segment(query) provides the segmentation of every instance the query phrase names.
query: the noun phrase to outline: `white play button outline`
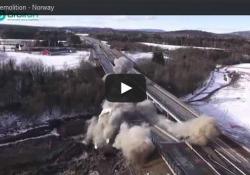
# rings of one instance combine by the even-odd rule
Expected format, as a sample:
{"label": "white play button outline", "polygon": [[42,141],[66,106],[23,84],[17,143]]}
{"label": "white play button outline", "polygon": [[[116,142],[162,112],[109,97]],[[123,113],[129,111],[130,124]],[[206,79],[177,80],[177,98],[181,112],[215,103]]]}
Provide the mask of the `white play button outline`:
{"label": "white play button outline", "polygon": [[128,91],[132,89],[132,87],[131,87],[126,84],[122,82],[121,83],[121,94],[123,94]]}

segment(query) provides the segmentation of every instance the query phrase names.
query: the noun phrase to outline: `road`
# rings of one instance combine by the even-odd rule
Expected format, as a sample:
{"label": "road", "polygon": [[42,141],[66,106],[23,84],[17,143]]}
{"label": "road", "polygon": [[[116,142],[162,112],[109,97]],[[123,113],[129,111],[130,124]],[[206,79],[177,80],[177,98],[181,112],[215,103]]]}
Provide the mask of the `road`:
{"label": "road", "polygon": [[[227,164],[231,166],[235,169],[235,173],[237,172],[243,174],[250,174],[250,156],[249,152],[239,145],[228,138],[224,135],[210,142],[209,145],[210,150],[208,149],[198,149],[202,155],[210,154],[209,158],[214,156],[214,151],[218,157],[220,157],[227,162]],[[196,112],[189,108],[175,97],[171,94],[164,90],[156,84],[152,82],[149,82],[147,88],[148,94],[163,110],[177,121],[180,122],[192,119],[192,118],[199,117]]]}
{"label": "road", "polygon": [[[239,145],[223,135],[221,137],[215,140],[211,141],[208,146],[204,147],[193,146],[187,143],[185,144],[187,148],[191,149],[192,151],[181,152],[182,157],[188,160],[194,160],[193,162],[197,162],[195,160],[197,155],[200,161],[206,164],[206,170],[210,174],[246,175],[250,174],[250,153]],[[150,99],[167,115],[173,118],[178,122],[182,122],[197,117],[199,117],[197,113],[185,105],[181,101],[171,94],[147,78],[147,94]],[[112,68],[114,60],[116,57],[110,48],[98,40],[89,37],[85,37],[81,39],[88,40],[94,47],[95,51],[99,58],[100,63],[104,70],[106,74],[110,73],[114,73]],[[148,121],[157,128],[153,130],[156,140],[159,145],[165,145],[159,150],[163,150],[162,155],[165,155],[165,160],[171,163],[175,161],[171,160],[168,160],[169,154],[163,154],[168,150],[164,147],[168,147],[169,146],[165,144],[166,140],[173,142],[173,140],[178,143],[178,140],[173,139],[170,134],[165,131],[164,128],[160,128],[154,124],[154,121]],[[186,171],[182,171],[182,173],[186,174],[190,174],[188,170]],[[139,73],[136,69],[133,73]],[[185,164],[180,167],[185,168]],[[162,137],[156,137],[160,135]],[[162,135],[166,135],[163,138]],[[177,164],[180,164],[180,160]],[[194,165],[197,167],[200,165]],[[197,172],[201,173],[197,169]],[[181,172],[181,171],[175,170],[176,171]]]}

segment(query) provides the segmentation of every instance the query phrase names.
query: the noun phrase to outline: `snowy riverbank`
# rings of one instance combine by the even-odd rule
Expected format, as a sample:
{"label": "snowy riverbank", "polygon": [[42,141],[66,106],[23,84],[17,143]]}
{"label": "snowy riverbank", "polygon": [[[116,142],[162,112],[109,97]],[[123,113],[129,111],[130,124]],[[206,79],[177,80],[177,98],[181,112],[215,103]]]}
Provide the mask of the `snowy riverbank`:
{"label": "snowy riverbank", "polygon": [[74,53],[68,53],[70,54],[52,56],[50,55],[42,55],[19,52],[6,52],[6,55],[8,59],[12,59],[16,60],[16,63],[19,64],[26,61],[35,61],[42,62],[44,65],[49,66],[54,66],[55,69],[58,70],[66,68],[73,68],[79,65],[80,61],[83,60],[88,60],[90,53],[89,51],[78,51]]}
{"label": "snowy riverbank", "polygon": [[201,113],[213,116],[218,120],[223,130],[235,139],[246,144],[250,146],[250,121],[249,117],[250,107],[250,64],[240,64],[238,65],[230,66],[222,68],[217,71],[213,72],[208,81],[204,85],[201,89],[199,89],[191,95],[186,96],[185,100],[191,99],[194,101],[202,98],[217,88],[226,85],[230,80],[229,74],[234,71],[240,74],[239,80],[232,84],[221,89],[215,93],[207,99],[203,101],[197,101],[189,104]]}

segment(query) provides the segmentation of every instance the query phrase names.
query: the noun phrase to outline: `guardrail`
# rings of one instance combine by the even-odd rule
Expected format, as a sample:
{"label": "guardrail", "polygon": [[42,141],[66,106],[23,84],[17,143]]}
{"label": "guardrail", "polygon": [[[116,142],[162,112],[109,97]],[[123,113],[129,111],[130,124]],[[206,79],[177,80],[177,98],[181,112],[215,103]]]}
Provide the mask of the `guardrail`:
{"label": "guardrail", "polygon": [[[178,122],[182,122],[199,116],[198,114],[183,103],[173,95],[165,90],[155,83],[146,77],[147,87],[147,96],[152,100],[162,109],[173,118]],[[221,153],[217,149],[217,148],[213,146],[212,148],[215,152],[219,152],[218,154],[235,169],[239,174],[246,175],[246,173],[244,172],[239,168],[231,161]],[[201,158],[205,160],[210,167],[217,173],[215,174],[220,174],[212,165],[199,154],[199,152],[194,149],[191,145],[187,143],[190,148]],[[216,141],[212,141],[216,146],[220,148],[223,153],[227,154],[228,151],[224,149],[225,148]],[[141,73],[135,69],[131,72],[136,73]],[[220,139],[217,140],[224,143],[222,144],[228,145],[225,143]],[[126,57],[134,63],[130,58],[123,54]],[[104,65],[105,65],[105,62],[103,66],[105,70],[106,69]],[[104,57],[107,57],[106,53]],[[109,59],[105,61],[110,61]],[[114,73],[112,72],[107,72],[110,73]],[[228,147],[230,147],[229,144]]]}

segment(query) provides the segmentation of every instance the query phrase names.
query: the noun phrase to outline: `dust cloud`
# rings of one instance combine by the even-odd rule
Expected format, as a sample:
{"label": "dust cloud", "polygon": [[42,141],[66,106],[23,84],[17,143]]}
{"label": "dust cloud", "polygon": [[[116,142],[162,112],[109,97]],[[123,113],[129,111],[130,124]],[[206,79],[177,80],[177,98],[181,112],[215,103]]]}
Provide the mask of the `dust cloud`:
{"label": "dust cloud", "polygon": [[133,63],[125,57],[123,55],[122,57],[118,57],[120,58],[114,60],[114,64],[115,66],[113,67],[113,71],[116,73],[128,73],[133,67]]}
{"label": "dust cloud", "polygon": [[[102,104],[103,109],[98,118],[94,117],[87,122],[88,128],[85,139],[82,143],[88,144],[93,143],[96,149],[108,144],[122,151],[123,154],[129,162],[138,163],[142,163],[153,151],[155,147],[152,141],[151,132],[151,127],[144,121],[149,121],[157,125],[170,133],[178,139],[189,142],[189,143],[202,146],[207,144],[212,139],[220,135],[215,121],[213,118],[204,116],[187,121],[188,122],[178,123],[174,122],[168,119],[163,115],[159,115],[153,103],[148,100],[138,103],[113,103],[106,101]],[[140,121],[139,123],[134,122],[136,121]]]}
{"label": "dust cloud", "polygon": [[162,117],[159,117],[158,121],[158,125],[163,127],[165,129],[170,133],[180,140],[186,141],[192,144],[197,145],[204,146],[211,140],[219,136],[220,132],[216,124],[216,122],[213,118],[205,116],[200,117],[192,119],[188,121],[180,123],[173,122],[169,120]]}
{"label": "dust cloud", "polygon": [[155,147],[151,139],[151,132],[149,127],[147,124],[143,124],[139,126],[137,125],[130,127],[129,127],[127,123],[122,123],[119,134],[116,137],[115,141],[113,145],[116,148],[122,150],[123,154],[130,163],[140,164],[144,163],[144,162],[150,154],[154,151]]}

